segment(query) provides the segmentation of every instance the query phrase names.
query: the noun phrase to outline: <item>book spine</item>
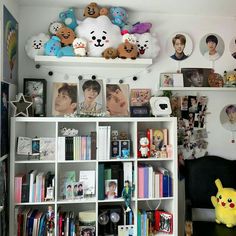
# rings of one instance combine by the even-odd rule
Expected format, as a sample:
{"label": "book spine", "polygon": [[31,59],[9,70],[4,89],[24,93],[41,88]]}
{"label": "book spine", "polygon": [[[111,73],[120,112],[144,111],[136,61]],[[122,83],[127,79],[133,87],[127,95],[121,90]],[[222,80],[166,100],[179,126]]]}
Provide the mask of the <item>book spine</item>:
{"label": "book spine", "polygon": [[144,167],[138,167],[138,197],[140,198],[144,198]]}
{"label": "book spine", "polygon": [[96,152],[97,146],[96,148],[97,142],[97,136],[96,138],[97,134],[95,131],[92,131],[91,134],[91,160],[96,160]]}

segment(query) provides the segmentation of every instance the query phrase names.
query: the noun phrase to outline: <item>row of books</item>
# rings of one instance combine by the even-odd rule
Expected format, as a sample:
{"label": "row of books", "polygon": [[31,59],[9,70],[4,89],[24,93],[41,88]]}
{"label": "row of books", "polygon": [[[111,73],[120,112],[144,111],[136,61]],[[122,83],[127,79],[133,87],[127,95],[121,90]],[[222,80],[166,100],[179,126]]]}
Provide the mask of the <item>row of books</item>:
{"label": "row of books", "polygon": [[111,140],[111,126],[99,126],[98,129],[98,159],[101,160],[109,160],[110,158]]}
{"label": "row of books", "polygon": [[16,208],[15,211],[15,218],[16,225],[15,229],[17,229],[17,231],[15,235],[20,236],[27,236],[25,235],[32,236],[37,236],[46,235],[47,229],[46,224],[47,226],[47,214],[36,209],[32,209],[28,208],[23,210],[20,208]]}
{"label": "row of books", "polygon": [[137,224],[138,225],[137,232],[137,236],[143,236],[156,235],[156,232],[172,233],[173,231],[173,216],[171,213],[160,210],[148,211],[144,210],[140,210],[138,211]]}
{"label": "row of books", "polygon": [[172,178],[169,170],[163,167],[159,167],[155,170],[154,171],[153,166],[149,165],[139,165],[138,170],[138,197],[141,198],[152,198],[167,197],[171,197],[172,195]]}
{"label": "row of books", "polygon": [[29,202],[41,202],[45,201],[45,199],[47,192],[47,188],[49,187],[53,187],[54,189],[55,183],[55,178],[54,180],[55,175],[49,171],[49,172],[45,173],[43,172],[39,172],[36,170],[31,170],[29,173],[25,174],[26,173],[18,174],[16,175],[14,180],[15,184],[15,201],[16,203]]}
{"label": "row of books", "polygon": [[66,136],[58,137],[58,159],[59,161],[72,160],[95,160],[96,158],[96,132],[91,132],[91,134],[86,136],[80,136],[70,137]]}
{"label": "row of books", "polygon": [[[99,163],[98,172],[98,183],[99,187],[98,192],[98,199],[101,200],[115,198],[121,197],[122,195],[122,191],[125,185],[125,182],[127,179],[132,186],[133,180],[133,169],[132,162],[124,162],[122,163]],[[114,197],[111,197],[111,194],[109,190],[109,185],[112,184],[116,187],[115,188]]]}

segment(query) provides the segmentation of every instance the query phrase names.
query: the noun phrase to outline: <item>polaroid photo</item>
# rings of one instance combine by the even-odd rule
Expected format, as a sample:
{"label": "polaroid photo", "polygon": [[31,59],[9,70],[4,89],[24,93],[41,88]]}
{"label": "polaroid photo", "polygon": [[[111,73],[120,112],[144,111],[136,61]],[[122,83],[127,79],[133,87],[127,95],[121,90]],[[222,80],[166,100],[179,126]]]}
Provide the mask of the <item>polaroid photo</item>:
{"label": "polaroid photo", "polygon": [[161,73],[160,76],[160,87],[182,87],[184,86],[183,79],[183,74],[181,73]]}
{"label": "polaroid photo", "polygon": [[37,139],[32,139],[32,155],[39,155],[40,153],[40,138],[35,138]]}
{"label": "polaroid photo", "polygon": [[73,189],[74,185],[74,183],[72,182],[66,182],[65,186],[66,198],[67,199],[73,199],[74,197]]}
{"label": "polaroid photo", "polygon": [[106,199],[113,199],[117,198],[118,194],[118,183],[117,179],[111,179],[109,180],[105,180],[105,195]]}
{"label": "polaroid photo", "polygon": [[151,97],[151,89],[131,89],[130,96],[130,105],[133,106],[145,106],[149,104],[149,101]]}
{"label": "polaroid photo", "polygon": [[74,182],[73,189],[74,197],[77,198],[81,199],[84,198],[84,183],[82,182]]}

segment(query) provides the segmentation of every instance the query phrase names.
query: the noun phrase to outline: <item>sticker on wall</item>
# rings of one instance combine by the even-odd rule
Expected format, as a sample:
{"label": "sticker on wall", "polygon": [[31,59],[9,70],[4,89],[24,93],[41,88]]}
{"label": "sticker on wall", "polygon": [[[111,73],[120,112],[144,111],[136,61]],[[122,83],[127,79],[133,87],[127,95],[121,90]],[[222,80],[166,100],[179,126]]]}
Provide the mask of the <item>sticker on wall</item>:
{"label": "sticker on wall", "polygon": [[236,59],[236,37],[233,37],[233,38],[230,43],[229,48],[231,54],[234,59]]}
{"label": "sticker on wall", "polygon": [[213,61],[217,60],[221,57],[224,52],[224,48],[225,48],[223,39],[218,35],[216,34],[211,33],[206,35],[201,39],[200,44],[200,51],[203,56],[207,59],[211,61]]}
{"label": "sticker on wall", "polygon": [[191,39],[190,36],[185,33],[179,32],[177,32],[172,35],[167,42],[167,52],[171,59],[178,60],[176,61],[181,61],[186,59],[191,55],[193,48],[193,44]]}
{"label": "sticker on wall", "polygon": [[236,104],[231,104],[226,106],[222,109],[222,110],[220,114],[220,120],[223,127],[227,130],[232,132],[232,143],[234,143],[235,142],[234,137],[234,132],[236,132]]}

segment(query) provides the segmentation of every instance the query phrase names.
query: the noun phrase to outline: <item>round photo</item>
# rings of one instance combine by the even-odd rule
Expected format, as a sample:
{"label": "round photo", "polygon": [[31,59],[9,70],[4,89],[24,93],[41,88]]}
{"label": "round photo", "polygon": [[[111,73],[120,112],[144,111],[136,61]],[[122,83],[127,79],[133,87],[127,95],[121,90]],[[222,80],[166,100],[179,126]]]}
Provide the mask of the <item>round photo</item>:
{"label": "round photo", "polygon": [[220,120],[223,127],[227,130],[232,131],[230,132],[235,132],[236,130],[236,104],[230,104],[226,106],[225,106],[222,110],[220,114]]}
{"label": "round photo", "polygon": [[167,52],[168,54],[171,59],[179,61],[187,59],[191,54],[193,50],[193,44],[191,38],[186,33],[178,32],[179,33],[175,33],[172,35],[171,36],[167,42]]}
{"label": "round photo", "polygon": [[229,49],[231,54],[234,59],[236,59],[236,36],[234,37],[233,38],[230,42]]}
{"label": "round photo", "polygon": [[207,59],[211,61],[213,61],[217,60],[221,57],[224,52],[224,48],[225,48],[223,39],[218,35],[217,34],[209,33],[202,38],[200,42],[200,51],[203,56]]}

